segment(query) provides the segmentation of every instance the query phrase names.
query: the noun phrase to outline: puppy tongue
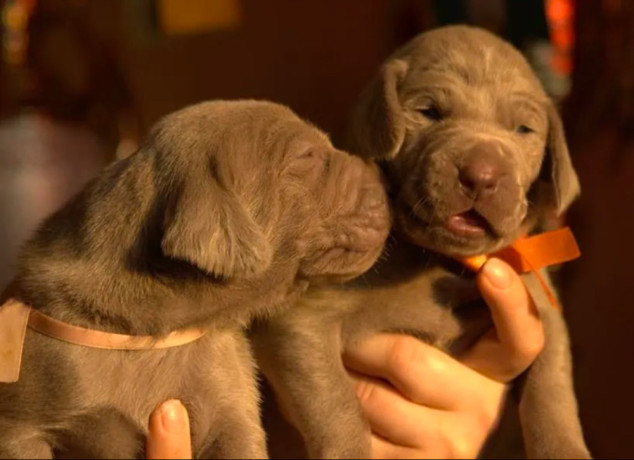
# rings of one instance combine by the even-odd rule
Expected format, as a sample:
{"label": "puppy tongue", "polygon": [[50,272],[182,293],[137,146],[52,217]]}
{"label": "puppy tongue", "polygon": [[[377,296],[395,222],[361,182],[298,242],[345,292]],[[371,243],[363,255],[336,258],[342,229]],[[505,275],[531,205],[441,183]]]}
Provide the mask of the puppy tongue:
{"label": "puppy tongue", "polygon": [[487,221],[476,212],[471,210],[449,217],[447,224],[447,228],[455,233],[465,236],[471,237],[475,237],[484,235],[488,226]]}

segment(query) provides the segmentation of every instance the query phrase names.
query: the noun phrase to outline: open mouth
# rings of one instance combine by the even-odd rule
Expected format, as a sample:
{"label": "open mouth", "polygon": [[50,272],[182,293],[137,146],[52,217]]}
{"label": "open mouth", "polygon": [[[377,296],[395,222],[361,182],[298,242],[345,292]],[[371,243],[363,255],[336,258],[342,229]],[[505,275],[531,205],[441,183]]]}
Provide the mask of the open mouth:
{"label": "open mouth", "polygon": [[447,229],[454,233],[464,237],[475,238],[484,236],[488,233],[492,233],[492,229],[486,219],[473,209],[452,216],[447,220],[446,225]]}

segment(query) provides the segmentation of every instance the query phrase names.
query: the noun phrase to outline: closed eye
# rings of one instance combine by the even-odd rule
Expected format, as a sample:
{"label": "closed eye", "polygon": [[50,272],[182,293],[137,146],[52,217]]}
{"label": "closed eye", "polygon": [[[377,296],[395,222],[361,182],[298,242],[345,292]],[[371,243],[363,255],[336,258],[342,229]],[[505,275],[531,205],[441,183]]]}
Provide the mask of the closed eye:
{"label": "closed eye", "polygon": [[444,117],[441,111],[434,105],[431,106],[423,109],[419,109],[419,112],[428,119],[432,121],[441,121]]}
{"label": "closed eye", "polygon": [[316,155],[313,149],[308,149],[305,151],[296,158],[300,159],[310,159],[315,158]]}
{"label": "closed eye", "polygon": [[521,134],[528,134],[536,132],[531,128],[525,125],[519,125],[516,129],[517,132]]}

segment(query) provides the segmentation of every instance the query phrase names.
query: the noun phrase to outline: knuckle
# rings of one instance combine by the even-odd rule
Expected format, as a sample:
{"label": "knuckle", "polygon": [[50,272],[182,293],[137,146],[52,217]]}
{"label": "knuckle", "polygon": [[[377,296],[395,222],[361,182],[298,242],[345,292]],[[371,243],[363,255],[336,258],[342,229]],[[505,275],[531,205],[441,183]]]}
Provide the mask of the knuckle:
{"label": "knuckle", "polygon": [[437,353],[426,353],[422,362],[428,372],[429,372],[433,375],[438,375],[447,373],[447,362],[441,358],[441,356]]}
{"label": "knuckle", "polygon": [[546,344],[546,340],[545,335],[543,329],[540,329],[539,334],[538,333],[532,342],[532,350],[536,358],[541,352],[542,352]]}
{"label": "knuckle", "polygon": [[451,440],[445,436],[442,435],[432,439],[428,447],[431,452],[434,455],[427,458],[439,458],[447,459],[452,458],[453,452],[453,444]]}
{"label": "knuckle", "polygon": [[424,358],[424,354],[420,352],[420,343],[414,337],[403,335],[395,338],[388,352],[387,361],[387,365],[391,375],[398,375],[414,361],[419,361]]}
{"label": "knuckle", "polygon": [[448,448],[449,452],[448,458],[461,459],[466,459],[475,458],[477,454],[477,450],[474,446],[474,443],[470,437],[463,434],[458,434],[453,436]]}
{"label": "knuckle", "polygon": [[371,403],[376,397],[376,387],[371,381],[361,380],[356,385],[356,394],[358,399],[362,405]]}
{"label": "knuckle", "polygon": [[509,383],[516,379],[530,364],[530,360],[529,362],[515,354],[506,357],[506,363],[499,365],[495,372],[494,379],[497,381],[504,383]]}
{"label": "knuckle", "polygon": [[476,416],[475,422],[477,425],[476,429],[479,431],[487,432],[496,426],[499,416],[500,409],[499,405],[492,402],[487,403],[489,404],[484,404],[477,413]]}
{"label": "knuckle", "polygon": [[530,340],[523,343],[516,348],[514,354],[515,359],[524,366],[528,366],[536,359],[543,349],[545,344],[545,340],[543,334],[539,334]]}
{"label": "knuckle", "polygon": [[[432,433],[432,429],[424,424],[420,424],[420,425],[416,427],[412,427],[408,437],[412,444],[421,447],[425,445],[426,440],[430,439]],[[442,447],[441,443],[438,447]]]}

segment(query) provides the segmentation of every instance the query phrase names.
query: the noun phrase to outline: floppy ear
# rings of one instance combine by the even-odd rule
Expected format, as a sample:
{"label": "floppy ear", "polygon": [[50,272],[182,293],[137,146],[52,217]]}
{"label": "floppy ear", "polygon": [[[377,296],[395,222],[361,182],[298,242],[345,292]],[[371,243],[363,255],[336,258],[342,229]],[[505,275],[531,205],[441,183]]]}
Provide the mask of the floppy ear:
{"label": "floppy ear", "polygon": [[352,114],[350,133],[349,138],[351,150],[365,158],[388,159],[395,157],[403,142],[405,131],[403,115],[398,95],[398,87],[408,68],[408,63],[400,59],[394,59],[389,61],[381,68],[380,73],[363,92],[357,105]]}
{"label": "floppy ear", "polygon": [[563,213],[580,193],[580,187],[577,175],[573,167],[565,138],[564,130],[562,121],[554,105],[551,102],[548,107],[548,121],[549,125],[548,132],[546,150],[546,154],[542,168],[546,180],[549,184],[548,190],[546,194],[546,204],[559,214]]}
{"label": "floppy ear", "polygon": [[246,277],[262,273],[271,265],[273,250],[263,231],[243,204],[235,194],[217,182],[210,173],[198,181],[187,180],[183,183],[179,192],[170,197],[164,219],[164,231],[161,245],[164,255],[187,261],[205,272],[224,278]]}

